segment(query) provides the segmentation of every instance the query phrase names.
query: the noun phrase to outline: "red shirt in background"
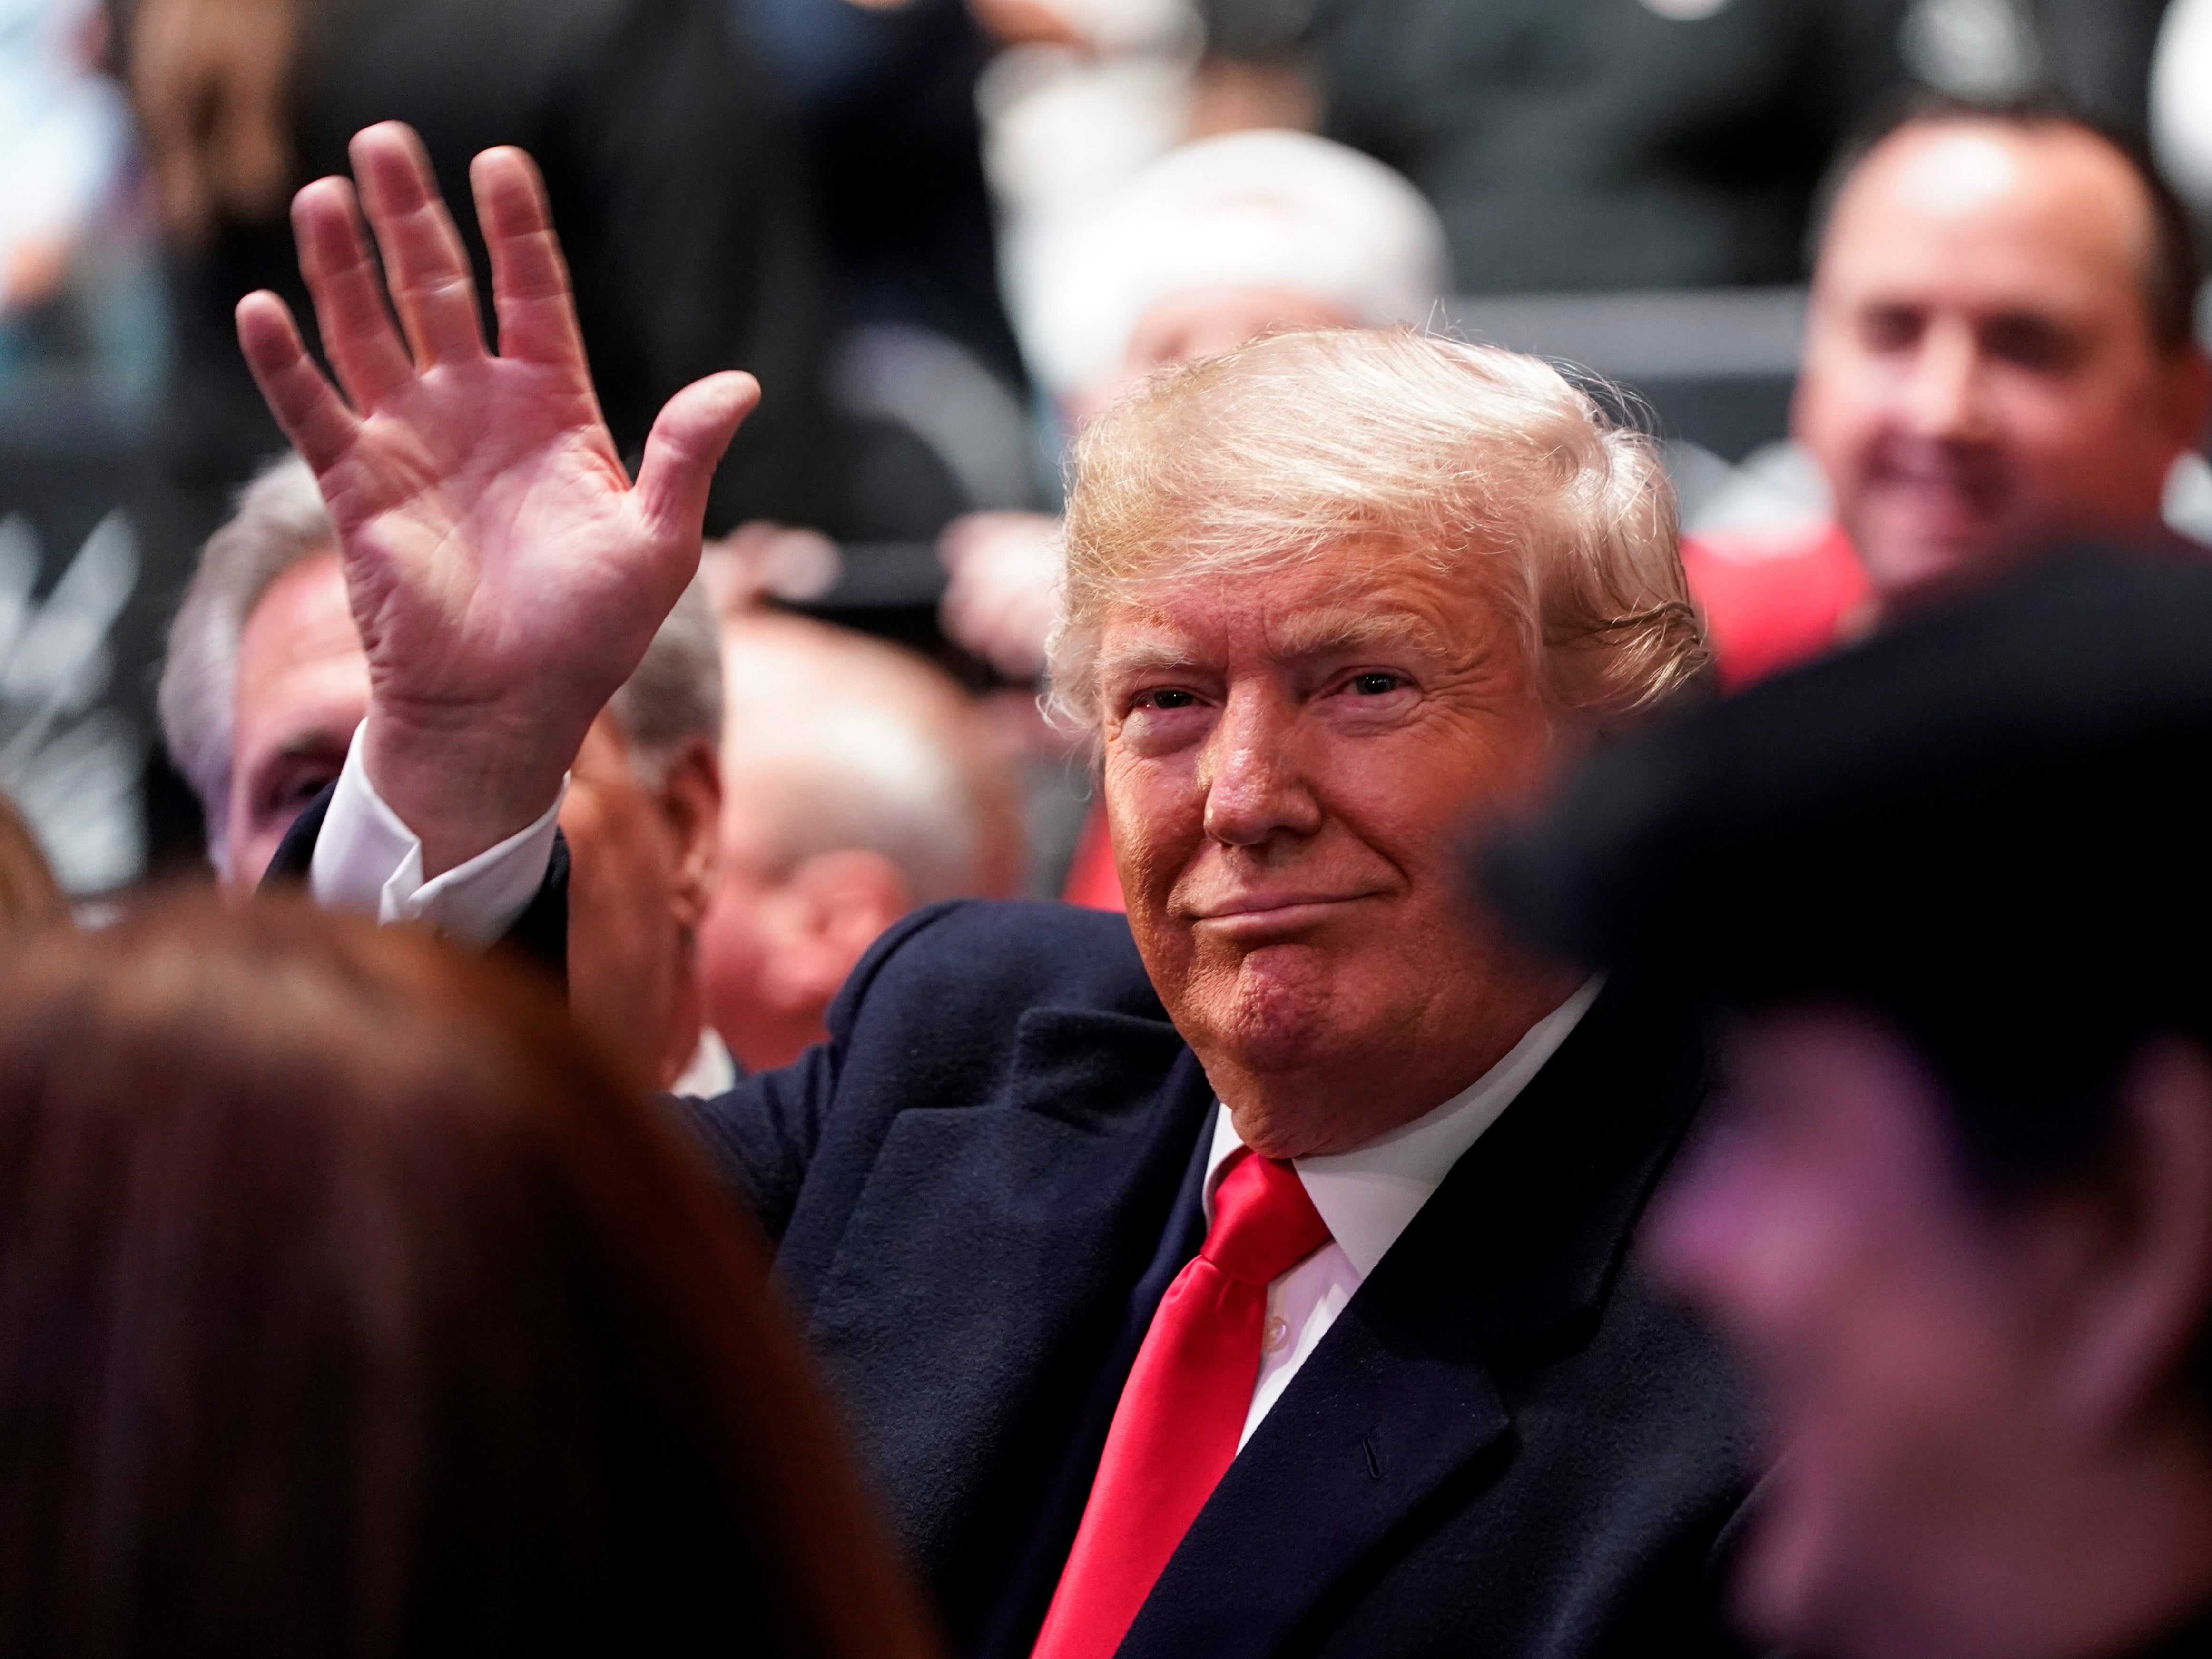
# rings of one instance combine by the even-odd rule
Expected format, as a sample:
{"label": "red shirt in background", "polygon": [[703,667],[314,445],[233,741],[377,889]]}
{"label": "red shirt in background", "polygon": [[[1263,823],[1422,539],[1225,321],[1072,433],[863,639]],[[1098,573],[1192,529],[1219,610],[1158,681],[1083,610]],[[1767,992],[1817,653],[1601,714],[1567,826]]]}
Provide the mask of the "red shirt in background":
{"label": "red shirt in background", "polygon": [[1063,890],[1063,899],[1069,903],[1105,910],[1124,911],[1126,904],[1115,860],[1114,851],[1102,802],[1095,802],[1085,822]]}
{"label": "red shirt in background", "polygon": [[[1870,596],[1870,585],[1841,527],[1826,524],[1784,531],[1722,531],[1683,539],[1681,555],[1692,597],[1704,617],[1723,690],[1732,691],[1826,652],[1836,644],[1849,615]],[[1062,895],[1071,903],[1116,912],[1126,908],[1102,804],[1092,806]]]}
{"label": "red shirt in background", "polygon": [[1683,539],[1680,551],[1692,598],[1705,620],[1723,690],[1732,691],[1824,653],[1837,643],[1846,620],[1872,593],[1863,568],[1839,526],[1826,524],[1784,531],[1722,531]]}

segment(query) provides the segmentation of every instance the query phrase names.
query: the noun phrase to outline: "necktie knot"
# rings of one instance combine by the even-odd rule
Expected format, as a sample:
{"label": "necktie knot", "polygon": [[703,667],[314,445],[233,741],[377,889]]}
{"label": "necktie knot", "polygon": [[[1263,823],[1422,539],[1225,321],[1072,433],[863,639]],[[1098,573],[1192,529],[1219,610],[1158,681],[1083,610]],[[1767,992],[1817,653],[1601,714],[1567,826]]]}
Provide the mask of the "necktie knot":
{"label": "necktie knot", "polygon": [[1200,1255],[1226,1275],[1245,1284],[1263,1287],[1328,1242],[1331,1236],[1292,1165],[1248,1152],[1240,1156],[1216,1190],[1213,1221]]}

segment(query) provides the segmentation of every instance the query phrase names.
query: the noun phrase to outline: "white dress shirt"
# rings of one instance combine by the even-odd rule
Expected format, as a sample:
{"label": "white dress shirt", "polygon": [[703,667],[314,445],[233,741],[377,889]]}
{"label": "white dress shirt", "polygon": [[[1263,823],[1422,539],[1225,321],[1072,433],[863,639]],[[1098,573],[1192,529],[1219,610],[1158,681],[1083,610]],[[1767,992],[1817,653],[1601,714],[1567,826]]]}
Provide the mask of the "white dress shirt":
{"label": "white dress shirt", "polygon": [[422,877],[422,842],[377,793],[366,775],[358,740],[350,745],[313,852],[308,884],[316,902],[325,908],[371,915],[382,923],[424,921],[453,939],[481,947],[497,940],[525,910],[544,878],[568,782],[565,774],[561,793],[538,820],[495,846],[426,882]]}
{"label": "white dress shirt", "polygon": [[[1512,1049],[1471,1086],[1424,1115],[1347,1152],[1294,1160],[1294,1168],[1332,1237],[1332,1243],[1270,1283],[1259,1377],[1240,1441],[1241,1449],[1358,1290],[1458,1161],[1504,1112],[1571,1033],[1595,1000],[1602,981],[1594,977],[1528,1030]],[[1213,1195],[1229,1160],[1243,1145],[1227,1111],[1216,1103],[1205,1196],[1206,1222],[1212,1224]]]}
{"label": "white dress shirt", "polygon": [[[1424,1115],[1350,1152],[1296,1160],[1294,1165],[1333,1242],[1270,1284],[1260,1373],[1239,1446],[1253,1432],[1355,1293],[1462,1157],[1503,1113],[1575,1028],[1599,992],[1601,981],[1594,977],[1528,1030],[1512,1049],[1471,1086]],[[421,842],[377,794],[361,765],[357,744],[347,757],[315,849],[310,884],[319,903],[395,921],[424,921],[450,936],[482,945],[497,939],[526,907],[547,870],[560,801],[525,830],[428,883],[421,879]],[[1216,1103],[1204,1202],[1207,1224],[1225,1162],[1243,1145],[1229,1115]]]}
{"label": "white dress shirt", "polygon": [[738,1080],[739,1074],[732,1054],[714,1028],[702,1025],[698,1046],[684,1072],[669,1086],[668,1093],[708,1100],[727,1092]]}

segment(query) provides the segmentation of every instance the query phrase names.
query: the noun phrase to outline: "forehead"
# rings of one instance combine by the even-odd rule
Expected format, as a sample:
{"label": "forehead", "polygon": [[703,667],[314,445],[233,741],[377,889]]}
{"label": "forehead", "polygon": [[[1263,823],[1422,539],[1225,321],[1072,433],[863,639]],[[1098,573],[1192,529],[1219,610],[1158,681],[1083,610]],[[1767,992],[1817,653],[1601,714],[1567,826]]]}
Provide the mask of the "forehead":
{"label": "forehead", "polygon": [[358,680],[366,696],[368,662],[349,610],[341,568],[335,551],[316,556],[289,568],[271,583],[248,617],[240,639],[236,692],[237,712],[241,731],[283,723],[292,710],[292,700],[310,683]]}
{"label": "forehead", "polygon": [[1355,542],[1297,560],[1218,572],[1164,571],[1138,583],[1103,614],[1102,659],[1107,672],[1163,653],[1213,660],[1250,655],[1279,659],[1327,654],[1364,645],[1401,644],[1444,655],[1486,649],[1504,632],[1502,606],[1479,572],[1480,554],[1455,568],[1386,544]]}
{"label": "forehead", "polygon": [[2019,308],[2125,306],[2142,314],[2142,283],[2151,254],[2152,215],[2142,185],[2121,155],[2092,135],[2066,128],[2024,130],[1964,121],[1905,129],[1878,146],[1852,176],[1838,199],[1820,256],[1815,289],[1824,300],[1855,303],[1901,300]]}

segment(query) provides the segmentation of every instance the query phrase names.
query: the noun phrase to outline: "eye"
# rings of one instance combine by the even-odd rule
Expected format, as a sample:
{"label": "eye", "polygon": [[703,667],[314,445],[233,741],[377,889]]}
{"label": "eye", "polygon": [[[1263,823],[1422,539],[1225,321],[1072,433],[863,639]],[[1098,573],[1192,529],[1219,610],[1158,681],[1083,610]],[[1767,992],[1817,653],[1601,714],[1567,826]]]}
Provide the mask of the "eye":
{"label": "eye", "polygon": [[256,810],[265,817],[295,815],[337,776],[340,764],[309,762],[286,767],[262,781],[255,792]]}
{"label": "eye", "polygon": [[1915,344],[1923,331],[1923,319],[1910,307],[1897,306],[1870,306],[1859,318],[1859,332],[1863,343],[1872,351],[1882,352],[1905,349]]}
{"label": "eye", "polygon": [[1133,701],[1133,707],[1170,710],[1189,708],[1197,704],[1195,694],[1187,690],[1172,688],[1163,688],[1139,693]]}
{"label": "eye", "polygon": [[2081,355],[2077,340],[2070,331],[2047,319],[2025,315],[1997,319],[1984,329],[1984,347],[1992,356],[2026,369],[2057,374],[2071,368]]}
{"label": "eye", "polygon": [[288,806],[303,805],[310,801],[334,780],[337,775],[322,771],[314,771],[303,774],[291,781],[282,793],[280,804]]}
{"label": "eye", "polygon": [[1400,676],[1382,671],[1370,671],[1354,676],[1348,684],[1348,689],[1356,694],[1364,696],[1375,696],[1385,695],[1401,687],[1406,683]]}

